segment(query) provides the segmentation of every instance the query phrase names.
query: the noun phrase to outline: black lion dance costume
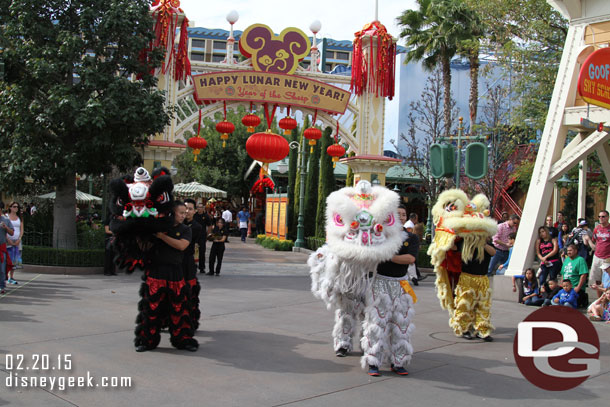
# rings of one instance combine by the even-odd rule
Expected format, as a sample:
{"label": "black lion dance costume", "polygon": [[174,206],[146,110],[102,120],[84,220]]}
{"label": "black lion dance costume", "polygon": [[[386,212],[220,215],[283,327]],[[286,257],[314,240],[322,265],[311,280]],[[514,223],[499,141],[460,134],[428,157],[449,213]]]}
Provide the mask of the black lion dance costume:
{"label": "black lion dance costume", "polygon": [[413,298],[399,279],[388,278],[378,274],[377,269],[379,264],[392,258],[399,250],[403,242],[401,225],[397,215],[399,196],[385,187],[373,187],[368,181],[361,181],[354,187],[347,187],[332,193],[327,197],[326,222],[326,233],[327,243],[310,256],[308,261],[312,283],[311,288],[314,296],[323,300],[329,309],[335,309],[335,323],[333,331],[334,347],[337,356],[344,356],[353,348],[352,340],[361,324],[363,333],[360,344],[364,354],[361,360],[362,367],[372,366],[379,367],[387,361],[398,368],[405,366],[410,362],[413,351],[411,344],[411,336],[415,328],[412,322],[414,315]]}
{"label": "black lion dance costume", "polygon": [[[177,229],[172,214],[174,202],[172,194],[173,184],[168,170],[164,168],[157,169],[151,178],[147,170],[141,167],[136,170],[133,178],[129,177],[114,180],[109,184],[112,196],[110,207],[112,214],[110,228],[114,235],[113,245],[116,253],[118,266],[130,273],[137,269],[143,270],[142,283],[140,290],[141,299],[138,304],[139,313],[136,320],[135,341],[136,351],[154,350],[160,342],[160,330],[165,327],[169,327],[170,339],[171,344],[178,349],[197,350],[199,344],[193,337],[194,331],[192,317],[193,310],[189,299],[191,294],[190,287],[185,281],[182,269],[182,254],[157,238],[154,234],[165,233],[176,239],[181,239],[179,232],[171,232]],[[190,230],[180,223],[179,226]]]}
{"label": "black lion dance costume", "polygon": [[487,244],[487,240],[497,232],[497,223],[489,217],[489,200],[483,194],[475,195],[471,201],[462,190],[452,189],[440,193],[437,202],[432,209],[433,218],[436,226],[434,240],[428,250],[436,275],[436,290],[442,308],[448,310],[450,318],[449,324],[456,336],[463,336],[468,339],[472,339],[472,333],[488,341],[492,340],[490,335],[494,329],[490,320],[491,299],[492,295],[487,270],[493,248]]}

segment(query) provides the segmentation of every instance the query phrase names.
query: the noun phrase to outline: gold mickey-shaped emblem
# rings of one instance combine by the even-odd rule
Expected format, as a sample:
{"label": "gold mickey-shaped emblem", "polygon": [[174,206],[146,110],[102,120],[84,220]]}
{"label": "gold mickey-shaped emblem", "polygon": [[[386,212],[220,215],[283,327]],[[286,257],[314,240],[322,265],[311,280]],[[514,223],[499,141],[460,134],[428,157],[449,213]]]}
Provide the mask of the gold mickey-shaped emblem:
{"label": "gold mickey-shaped emblem", "polygon": [[180,232],[178,232],[177,231],[176,236],[180,236]]}
{"label": "gold mickey-shaped emblem", "polygon": [[409,246],[409,242],[407,241],[405,242],[404,243],[405,248],[406,247]]}

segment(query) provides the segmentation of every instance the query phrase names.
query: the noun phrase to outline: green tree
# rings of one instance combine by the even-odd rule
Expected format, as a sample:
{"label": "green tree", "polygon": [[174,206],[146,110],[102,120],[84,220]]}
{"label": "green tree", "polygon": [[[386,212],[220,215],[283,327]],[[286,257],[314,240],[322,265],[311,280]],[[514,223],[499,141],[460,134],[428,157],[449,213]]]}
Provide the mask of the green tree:
{"label": "green tree", "polygon": [[424,68],[431,71],[440,65],[443,79],[444,97],[444,121],[446,125],[444,131],[444,136],[449,136],[451,119],[451,78],[450,61],[457,53],[462,41],[473,37],[467,29],[471,24],[472,14],[462,0],[417,0],[420,10],[405,10],[397,20],[402,29],[400,37],[406,39],[406,45],[408,50],[406,54],[405,63],[413,61],[421,61]]}
{"label": "green tree", "polygon": [[316,232],[316,213],[318,205],[318,189],[320,169],[320,143],[317,143],[313,148],[313,152],[309,156],[306,182],[304,206],[304,214],[307,220],[304,223],[304,236],[309,237],[314,236]]}
{"label": "green tree", "polygon": [[511,125],[526,125],[539,129],[543,128],[555,83],[555,79],[568,29],[568,22],[544,0],[516,0],[512,1],[496,0],[465,0],[479,16],[483,25],[488,41],[486,45],[496,51],[496,55],[504,67],[511,82],[510,97],[515,100],[510,113]]}
{"label": "green tree", "polygon": [[[0,0],[0,40],[5,66],[5,77],[0,92],[0,183],[5,190],[17,193],[23,189],[25,175],[56,190],[54,206],[54,242],[57,247],[76,247],[75,203],[75,173],[88,174],[108,173],[113,166],[129,170],[143,160],[136,149],[146,144],[150,135],[162,131],[170,118],[164,106],[165,99],[150,71],[161,63],[163,51],[150,53],[149,65],[145,66],[139,58],[140,52],[148,46],[153,38],[153,21],[149,12],[150,0],[10,0]],[[140,73],[141,79],[133,82],[130,76]]]}
{"label": "green tree", "polygon": [[335,190],[336,184],[332,159],[326,152],[327,148],[333,143],[332,133],[333,131],[332,127],[327,127],[323,133],[322,139],[319,141],[321,154],[320,163],[320,170],[318,192],[318,198],[316,216],[316,224],[315,237],[325,238],[326,202],[327,197]]}
{"label": "green tree", "polygon": [[[347,172],[346,175],[346,185],[347,187],[351,187],[354,186],[354,174],[352,168],[348,166]],[[348,157],[350,157],[355,156],[355,152],[351,151],[353,152],[348,153]]]}

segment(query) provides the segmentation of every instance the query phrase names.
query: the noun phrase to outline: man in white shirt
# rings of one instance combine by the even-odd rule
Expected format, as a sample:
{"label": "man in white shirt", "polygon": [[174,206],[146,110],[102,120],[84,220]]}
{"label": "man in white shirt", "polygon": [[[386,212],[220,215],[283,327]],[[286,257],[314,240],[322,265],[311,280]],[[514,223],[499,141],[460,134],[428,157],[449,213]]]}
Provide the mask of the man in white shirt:
{"label": "man in white shirt", "polygon": [[233,219],[232,214],[231,210],[230,212],[230,208],[228,205],[225,207],[225,211],[222,213],[222,217],[225,221],[225,226],[226,230],[229,230],[231,224]]}

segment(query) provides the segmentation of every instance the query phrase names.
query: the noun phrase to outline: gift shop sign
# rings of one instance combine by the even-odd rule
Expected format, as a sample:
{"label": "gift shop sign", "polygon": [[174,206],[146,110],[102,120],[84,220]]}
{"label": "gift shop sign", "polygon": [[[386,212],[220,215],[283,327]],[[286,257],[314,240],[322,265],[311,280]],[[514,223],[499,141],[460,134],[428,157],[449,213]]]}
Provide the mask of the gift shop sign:
{"label": "gift shop sign", "polygon": [[584,100],[588,103],[610,109],[610,48],[602,48],[592,53],[585,61],[580,71],[578,82],[578,92]]}
{"label": "gift shop sign", "polygon": [[200,100],[227,100],[256,102],[289,105],[321,110],[333,113],[343,114],[347,107],[350,96],[350,92],[322,82],[287,74],[251,71],[228,71],[203,74],[193,76],[196,97]]}

